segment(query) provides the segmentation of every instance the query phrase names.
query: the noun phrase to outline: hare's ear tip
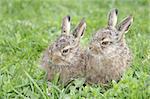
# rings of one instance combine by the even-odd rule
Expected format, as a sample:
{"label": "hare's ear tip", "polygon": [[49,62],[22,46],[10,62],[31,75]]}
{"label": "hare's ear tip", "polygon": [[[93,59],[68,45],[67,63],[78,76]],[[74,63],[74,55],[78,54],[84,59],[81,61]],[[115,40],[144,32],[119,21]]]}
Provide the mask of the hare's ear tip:
{"label": "hare's ear tip", "polygon": [[84,17],[83,17],[80,22],[80,24],[85,25],[86,25],[86,22]]}
{"label": "hare's ear tip", "polygon": [[132,22],[133,22],[133,15],[131,14],[127,17],[129,17]]}
{"label": "hare's ear tip", "polygon": [[63,19],[67,19],[69,22],[71,19],[70,15],[66,15]]}
{"label": "hare's ear tip", "polygon": [[67,17],[70,22],[71,18],[70,15],[65,16]]}
{"label": "hare's ear tip", "polygon": [[119,12],[117,8],[113,8],[112,11],[113,11],[117,14],[115,15],[118,15],[118,11]]}
{"label": "hare's ear tip", "polygon": [[115,10],[116,15],[118,15],[118,9],[116,7]]}
{"label": "hare's ear tip", "polygon": [[112,7],[111,12],[115,12],[116,14],[117,15],[118,15],[118,11],[119,12],[117,8],[113,8]]}
{"label": "hare's ear tip", "polygon": [[85,18],[82,18],[84,26],[86,26],[86,22]]}

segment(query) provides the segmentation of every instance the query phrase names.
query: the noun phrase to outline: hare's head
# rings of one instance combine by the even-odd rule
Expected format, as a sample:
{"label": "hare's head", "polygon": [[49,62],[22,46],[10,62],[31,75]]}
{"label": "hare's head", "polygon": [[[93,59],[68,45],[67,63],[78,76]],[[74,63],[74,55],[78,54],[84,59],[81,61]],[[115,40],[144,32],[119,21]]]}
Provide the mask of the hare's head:
{"label": "hare's head", "polygon": [[50,45],[48,50],[49,52],[49,58],[51,63],[57,65],[67,65],[71,64],[73,57],[75,60],[75,57],[74,56],[79,53],[79,45],[80,39],[83,34],[86,27],[86,24],[83,18],[78,25],[76,27],[73,32],[70,32],[70,16],[67,16],[63,18],[62,23],[62,29],[60,37],[58,37],[58,39],[51,45]]}
{"label": "hare's head", "polygon": [[116,25],[117,23],[117,19],[118,11],[117,9],[113,9],[109,12],[108,17],[108,23],[107,27],[100,30],[95,34],[94,35],[90,45],[89,50],[93,53],[97,54],[100,53],[108,53],[112,51],[116,48],[118,44],[123,43],[125,42],[124,37],[124,35],[128,30],[133,20],[132,16],[129,16],[124,19],[120,24]]}

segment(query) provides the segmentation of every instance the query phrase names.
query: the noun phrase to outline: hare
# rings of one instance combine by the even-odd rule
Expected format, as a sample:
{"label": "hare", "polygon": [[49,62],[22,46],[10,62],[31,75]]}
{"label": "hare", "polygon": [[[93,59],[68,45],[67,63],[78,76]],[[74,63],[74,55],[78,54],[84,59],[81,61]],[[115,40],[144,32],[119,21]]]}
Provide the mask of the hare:
{"label": "hare", "polygon": [[131,59],[132,61],[132,56],[130,51],[126,43],[125,38],[125,34],[128,30],[133,20],[132,16],[129,16],[124,19],[119,25],[115,25],[117,24],[117,18],[118,10],[116,9],[112,9],[109,14],[108,17],[108,23],[107,27],[99,30],[94,34],[92,39],[89,45],[89,47],[86,51],[88,58],[86,69],[86,81],[89,83],[106,83],[112,80],[119,80],[125,71],[130,65]]}
{"label": "hare", "polygon": [[83,18],[78,25],[76,27],[73,32],[70,32],[70,16],[66,16],[63,18],[62,25],[62,29],[61,34],[54,43],[50,45],[47,49],[44,54],[41,62],[41,66],[47,71],[47,79],[51,81],[56,73],[59,73],[60,75],[60,79],[59,81],[64,84],[70,81],[74,78],[81,77],[85,76],[85,60],[84,51],[80,46],[80,40],[84,32],[86,27],[86,24]]}

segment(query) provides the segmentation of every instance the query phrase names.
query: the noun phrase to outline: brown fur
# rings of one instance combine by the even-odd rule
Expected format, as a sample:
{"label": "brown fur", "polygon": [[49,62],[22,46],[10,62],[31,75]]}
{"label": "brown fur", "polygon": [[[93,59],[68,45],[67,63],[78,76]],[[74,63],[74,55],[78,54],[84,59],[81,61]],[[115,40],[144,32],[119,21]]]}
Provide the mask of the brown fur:
{"label": "brown fur", "polygon": [[41,66],[47,71],[47,79],[51,81],[58,72],[60,75],[60,82],[65,84],[71,80],[78,77],[82,77],[85,76],[85,57],[83,53],[83,51],[80,47],[80,46],[79,42],[82,35],[85,29],[86,25],[84,21],[85,20],[81,20],[81,22],[77,26],[73,32],[74,33],[70,33],[70,18],[71,17],[67,16],[63,18],[62,27],[62,33],[60,37],[52,44],[48,47],[44,54],[41,62]]}
{"label": "brown fur", "polygon": [[108,26],[105,28],[98,30],[93,36],[88,48],[85,50],[81,49],[79,44],[81,36],[82,36],[86,26],[84,19],[80,22],[72,33],[70,33],[70,18],[71,17],[67,16],[63,18],[62,29],[62,33],[60,37],[51,45],[48,47],[43,56],[41,64],[43,68],[47,71],[47,79],[52,80],[55,74],[58,73],[60,74],[60,82],[65,83],[66,83],[71,80],[78,77],[85,77],[86,81],[89,83],[104,83],[108,82],[112,80],[119,80],[125,71],[130,65],[131,59],[132,59],[131,54],[125,40],[125,33],[129,28],[132,22],[133,18],[130,16],[126,18],[120,24],[116,26],[117,20],[117,15],[118,11],[116,9],[112,9],[109,14],[108,22]]}
{"label": "brown fur", "polygon": [[125,41],[125,36],[124,34],[128,29],[132,21],[132,17],[130,16],[128,17],[124,20],[123,21],[119,27],[122,27],[118,29],[116,28],[117,14],[117,10],[113,8],[109,14],[108,27],[103,29],[98,30],[94,35],[91,41],[89,46],[91,46],[86,51],[88,59],[87,59],[88,61],[86,69],[86,79],[88,83],[104,83],[108,82],[112,80],[119,80],[125,71],[130,65],[131,59],[132,59],[131,54],[127,45]]}

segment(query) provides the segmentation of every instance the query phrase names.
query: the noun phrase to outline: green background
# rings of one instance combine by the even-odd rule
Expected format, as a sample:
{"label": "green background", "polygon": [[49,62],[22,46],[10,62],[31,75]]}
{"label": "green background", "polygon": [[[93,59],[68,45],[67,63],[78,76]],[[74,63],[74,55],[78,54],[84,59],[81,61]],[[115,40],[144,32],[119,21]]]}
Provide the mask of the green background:
{"label": "green background", "polygon": [[[30,99],[58,98],[85,99],[85,98],[92,99],[94,98],[111,99],[115,98],[120,99],[124,98],[135,99],[146,99],[150,98],[150,32],[150,0],[0,0],[0,99],[7,99],[16,98],[27,99],[32,98]],[[45,81],[45,72],[39,68],[39,64],[40,58],[43,52],[51,42],[53,42],[60,34],[61,21],[64,16],[69,15],[72,17],[72,28],[80,21],[82,17],[85,17],[87,25],[87,28],[83,37],[81,43],[85,48],[90,40],[93,33],[100,28],[107,26],[107,15],[111,8],[118,8],[119,12],[118,19],[120,21],[128,15],[132,14],[134,18],[133,24],[129,31],[126,35],[126,39],[129,46],[133,53],[134,58],[132,64],[131,68],[127,71],[119,82],[112,81],[112,83],[108,85],[89,85],[83,86],[83,80],[76,80],[69,85],[65,87],[61,85],[57,84],[58,77],[56,76],[54,81],[52,83]]]}

